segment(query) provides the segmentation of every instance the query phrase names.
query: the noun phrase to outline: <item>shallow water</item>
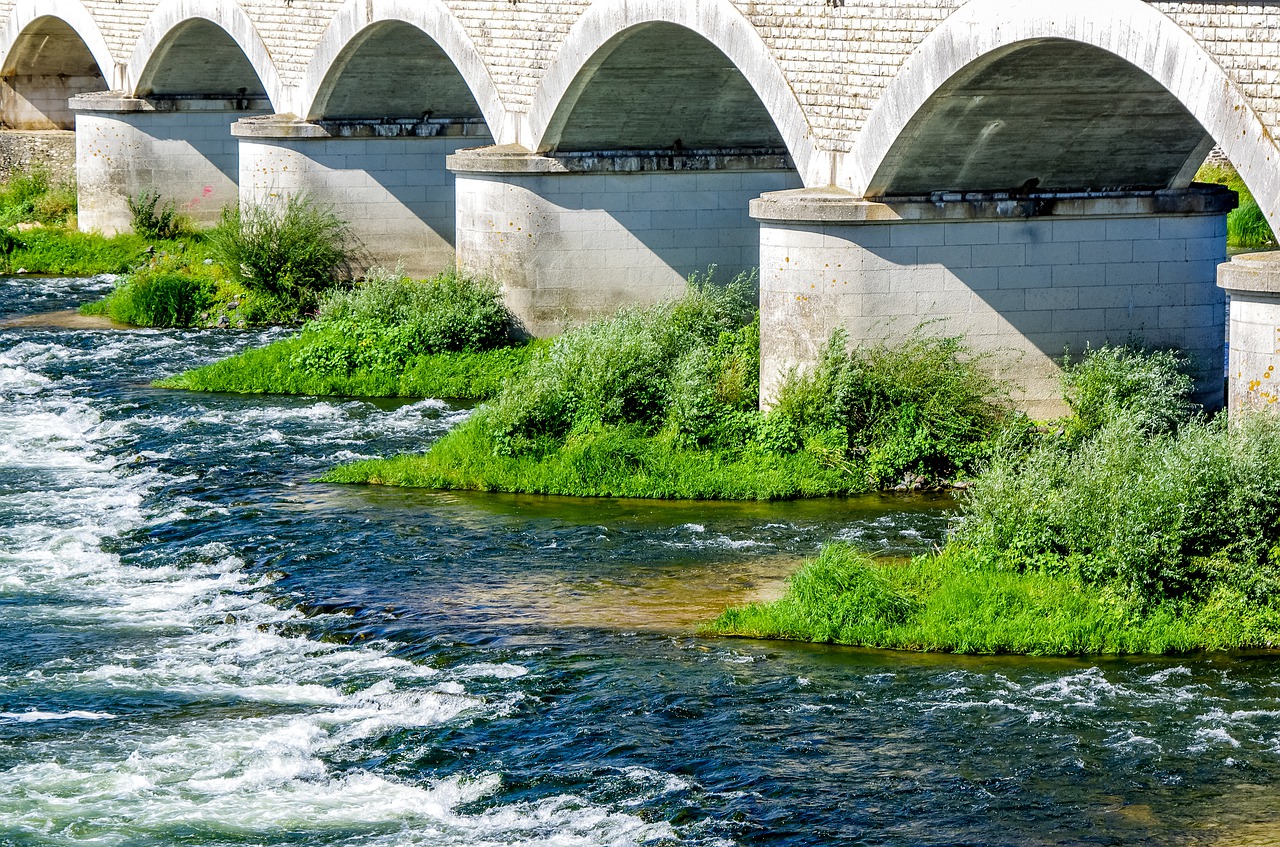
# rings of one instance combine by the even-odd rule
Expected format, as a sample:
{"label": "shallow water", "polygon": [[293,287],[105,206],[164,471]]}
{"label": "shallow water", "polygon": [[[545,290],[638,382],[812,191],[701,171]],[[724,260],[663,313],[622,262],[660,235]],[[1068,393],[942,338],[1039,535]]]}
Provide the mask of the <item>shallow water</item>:
{"label": "shallow water", "polygon": [[[327,486],[308,481],[336,461],[415,448],[465,417],[467,410],[442,403],[199,395],[150,389],[147,381],[263,341],[274,333],[116,331],[28,325],[0,330],[0,836],[4,845],[968,844],[1269,843],[1280,830],[1280,676],[1270,655],[1138,660],[1046,660],[928,656],[773,643],[696,639],[693,628],[726,604],[775,594],[796,561],[836,535],[897,556],[928,548],[946,534],[946,502],[892,498],[774,504],[687,504],[439,493]],[[107,283],[82,280],[0,280],[0,320],[73,306]]]}

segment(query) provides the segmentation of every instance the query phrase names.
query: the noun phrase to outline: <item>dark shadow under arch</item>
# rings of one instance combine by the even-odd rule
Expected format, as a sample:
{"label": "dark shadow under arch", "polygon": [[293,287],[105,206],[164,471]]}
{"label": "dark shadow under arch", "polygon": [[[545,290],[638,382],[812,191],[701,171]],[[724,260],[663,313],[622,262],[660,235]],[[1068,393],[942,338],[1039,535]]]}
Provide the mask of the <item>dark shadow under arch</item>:
{"label": "dark shadow under arch", "polygon": [[867,196],[916,196],[939,192],[998,191],[1059,192],[1185,188],[1212,145],[1210,135],[1174,95],[1144,71],[1120,57],[1090,45],[1058,38],[1019,42],[973,62],[942,85],[906,125],[871,180]]}
{"label": "dark shadow under arch", "polygon": [[78,94],[107,90],[108,86],[103,74],[85,42],[69,24],[57,17],[43,16],[33,21],[16,40],[6,59],[0,78],[0,123],[8,129],[74,129],[74,115],[66,104],[69,98]]}
{"label": "dark shadow under arch", "polygon": [[459,70],[440,46],[419,28],[403,22],[389,21],[371,25],[352,39],[335,60],[313,103],[309,120],[364,120],[415,118],[476,120],[482,117],[480,106]]}
{"label": "dark shadow under arch", "polygon": [[673,23],[655,22],[632,27],[607,42],[584,67],[560,103],[541,144],[545,152],[577,152],[607,150],[744,150],[785,151],[784,141],[768,111],[742,73],[723,52],[698,33]]}
{"label": "dark shadow under arch", "polygon": [[195,97],[258,100],[268,97],[265,86],[239,44],[218,24],[202,18],[194,18],[183,22],[172,29],[153,53],[138,82],[136,94],[141,97]]}

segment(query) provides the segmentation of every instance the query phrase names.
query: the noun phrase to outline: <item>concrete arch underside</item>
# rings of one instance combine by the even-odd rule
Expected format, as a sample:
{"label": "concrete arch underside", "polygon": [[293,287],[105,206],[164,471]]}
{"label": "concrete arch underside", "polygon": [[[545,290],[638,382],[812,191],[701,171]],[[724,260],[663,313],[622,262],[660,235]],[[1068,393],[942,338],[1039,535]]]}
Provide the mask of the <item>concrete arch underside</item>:
{"label": "concrete arch underside", "polygon": [[267,99],[277,110],[285,99],[285,88],[272,58],[256,27],[243,8],[229,0],[163,0],[156,8],[136,43],[125,74],[127,92],[140,96],[183,96]]}
{"label": "concrete arch underside", "polygon": [[[785,75],[751,22],[728,0],[601,0],[592,4],[572,27],[552,64],[541,78],[518,138],[530,150],[558,149],[565,139],[565,128],[588,94],[598,73],[606,84],[630,83],[645,85],[644,73],[660,70],[672,80],[680,78],[679,68],[661,64],[662,54],[647,66],[635,60],[647,49],[675,48],[678,55],[688,55],[697,42],[705,42],[732,65],[732,71],[722,63],[701,58],[710,79],[728,84],[722,103],[727,109],[739,104],[754,110],[757,101],[763,108],[763,115],[747,114],[747,123],[737,122],[735,132],[750,143],[760,140],[765,134],[748,126],[766,116],[785,146],[806,185],[827,185],[831,178],[831,159],[816,146],[810,125]],[[589,143],[603,143],[604,135],[587,130],[586,137],[569,146],[581,147]],[[609,58],[627,51],[629,42],[632,56],[611,67]],[[616,150],[628,146],[620,141],[612,146]],[[679,35],[681,29],[698,38]]]}
{"label": "concrete arch underside", "polygon": [[68,107],[69,98],[85,93],[106,90],[113,65],[110,53],[97,26],[82,5],[74,0],[53,0],[38,5],[25,0],[14,8],[8,19],[3,36],[3,61],[0,67],[0,125],[12,129],[72,129],[75,117]]}
{"label": "concrete arch underside", "polygon": [[[392,108],[406,116],[418,117],[428,110],[436,117],[482,117],[496,138],[514,127],[483,58],[462,26],[442,0],[349,0],[335,14],[310,59],[292,111],[313,120],[325,117],[356,117],[338,114],[363,96],[371,100],[356,108],[368,117],[391,117],[394,113],[372,114],[379,108]],[[411,65],[389,77],[387,67],[379,67],[378,47],[403,56]],[[401,100],[394,87],[422,80],[413,100],[420,108]],[[355,72],[355,78],[343,83],[342,76]]]}
{"label": "concrete arch underside", "polygon": [[1085,0],[1069,4],[1040,0],[1011,4],[993,0],[970,0],[925,38],[884,92],[839,171],[838,184],[861,196],[918,195],[938,191],[995,190],[1027,191],[1183,188],[1213,141],[1220,145],[1240,172],[1274,227],[1280,220],[1280,152],[1250,102],[1213,57],[1172,20],[1140,0]]}

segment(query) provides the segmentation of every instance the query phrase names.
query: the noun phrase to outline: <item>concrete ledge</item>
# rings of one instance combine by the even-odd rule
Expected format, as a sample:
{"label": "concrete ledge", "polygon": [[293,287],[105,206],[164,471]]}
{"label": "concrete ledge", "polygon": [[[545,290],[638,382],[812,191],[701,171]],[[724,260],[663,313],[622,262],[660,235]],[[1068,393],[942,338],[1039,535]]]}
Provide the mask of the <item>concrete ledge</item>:
{"label": "concrete ledge", "polygon": [[194,112],[253,111],[270,110],[270,101],[263,97],[226,98],[197,96],[183,97],[138,97],[117,91],[80,94],[68,99],[69,108],[75,112],[122,113],[155,112]]}
{"label": "concrete ledge", "polygon": [[625,173],[739,171],[795,171],[795,166],[786,152],[769,150],[753,150],[615,151],[565,152],[538,154],[518,145],[502,145],[460,151],[448,157],[447,166],[454,173],[529,175],[557,173]]}
{"label": "concrete ledge", "polygon": [[1280,298],[1280,251],[1265,252],[1237,255],[1229,262],[1218,266],[1217,285],[1232,294],[1245,293],[1272,294]]}
{"label": "concrete ledge", "polygon": [[307,121],[289,113],[247,117],[236,122],[231,129],[232,135],[241,138],[302,140],[307,139],[334,139],[472,137],[487,138],[489,134],[486,123],[481,119],[444,119],[333,120]]}
{"label": "concrete ledge", "polygon": [[878,201],[866,200],[840,188],[830,187],[770,193],[751,201],[750,214],[757,221],[783,224],[822,223],[844,224],[1023,219],[1048,217],[1061,218],[1099,218],[1147,215],[1221,215],[1238,206],[1237,194],[1223,187],[1196,184],[1187,189],[1140,192],[1109,192],[1015,196],[1005,193],[940,193],[927,198],[884,198]]}

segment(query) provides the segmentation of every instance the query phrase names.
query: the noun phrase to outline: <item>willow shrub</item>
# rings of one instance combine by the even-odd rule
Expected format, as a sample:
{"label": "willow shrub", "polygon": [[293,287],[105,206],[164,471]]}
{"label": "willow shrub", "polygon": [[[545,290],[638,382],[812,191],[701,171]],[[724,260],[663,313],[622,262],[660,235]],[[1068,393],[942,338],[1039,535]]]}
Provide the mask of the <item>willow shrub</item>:
{"label": "willow shrub", "polygon": [[234,279],[250,291],[262,294],[277,301],[280,311],[300,317],[314,312],[322,294],[340,284],[348,274],[348,264],[355,247],[355,238],[351,229],[331,208],[316,203],[303,195],[290,195],[280,204],[233,205],[223,209],[219,222],[206,234],[211,254]]}

